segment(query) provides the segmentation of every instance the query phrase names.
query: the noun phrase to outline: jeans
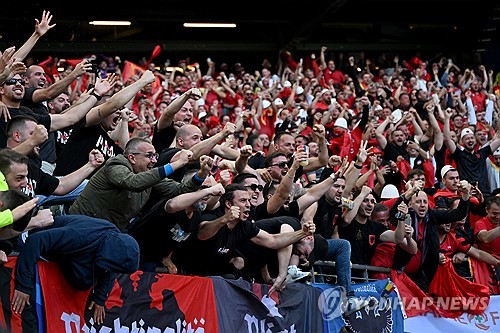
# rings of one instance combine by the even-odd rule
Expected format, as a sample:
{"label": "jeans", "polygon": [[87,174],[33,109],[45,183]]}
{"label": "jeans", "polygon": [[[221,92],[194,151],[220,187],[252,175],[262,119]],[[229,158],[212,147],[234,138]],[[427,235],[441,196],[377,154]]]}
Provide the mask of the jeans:
{"label": "jeans", "polygon": [[[350,266],[351,248],[349,241],[342,239],[326,239],[328,246],[328,251],[326,261],[334,261],[337,275],[337,284],[345,289],[347,294],[353,294],[353,290],[351,284],[351,270]],[[317,279],[320,282],[322,282],[322,276]]]}
{"label": "jeans", "polygon": [[88,179],[84,179],[75,189],[64,195],[58,196],[60,195],[49,195],[51,196],[38,195],[34,196],[39,198],[38,205],[41,206],[48,206],[64,204],[69,203],[73,203],[78,197],[85,187],[88,182]]}

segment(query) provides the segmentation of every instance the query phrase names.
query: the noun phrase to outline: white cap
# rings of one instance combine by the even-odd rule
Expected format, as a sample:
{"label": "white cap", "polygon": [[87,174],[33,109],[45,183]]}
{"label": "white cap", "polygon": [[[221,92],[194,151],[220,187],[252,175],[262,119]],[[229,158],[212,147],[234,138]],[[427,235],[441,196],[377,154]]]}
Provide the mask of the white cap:
{"label": "white cap", "polygon": [[284,104],[281,98],[277,98],[274,100],[274,104],[277,106],[283,106]]}
{"label": "white cap", "polygon": [[393,123],[397,123],[402,117],[402,111],[399,109],[397,109],[393,111],[392,114],[394,118]]}
{"label": "white cap", "polygon": [[384,110],[383,109],[383,107],[379,104],[375,106],[374,111]]}
{"label": "white cap", "polygon": [[340,127],[346,129],[348,129],[347,122],[345,118],[341,117],[342,118],[339,118],[335,121],[334,126],[335,128],[335,126]]}
{"label": "white cap", "polygon": [[442,167],[441,172],[441,177],[443,180],[445,176],[448,171],[452,170],[456,170],[457,169],[450,165],[446,165]]}
{"label": "white cap", "polygon": [[463,138],[463,137],[470,134],[470,135],[474,135],[474,132],[469,128],[465,128],[461,131],[460,140],[464,139]]}
{"label": "white cap", "polygon": [[499,148],[493,152],[493,156],[499,156],[500,154],[500,148]]}
{"label": "white cap", "polygon": [[267,100],[263,100],[262,103],[263,108],[266,109],[270,107],[271,103],[271,102]]}
{"label": "white cap", "polygon": [[296,89],[296,94],[299,95],[303,93],[304,92],[304,88],[300,86],[299,85]]}
{"label": "white cap", "polygon": [[284,85],[282,85],[286,88],[288,88],[292,86],[290,82],[291,81],[285,81]]}
{"label": "white cap", "polygon": [[387,199],[396,198],[400,196],[399,192],[394,184],[386,184],[382,190],[380,197],[383,199]]}
{"label": "white cap", "polygon": [[330,90],[325,88],[321,91],[321,95],[323,95],[325,93],[330,92]]}
{"label": "white cap", "polygon": [[206,116],[208,114],[204,111],[200,111],[202,112],[199,112],[198,117],[198,119],[200,119]]}

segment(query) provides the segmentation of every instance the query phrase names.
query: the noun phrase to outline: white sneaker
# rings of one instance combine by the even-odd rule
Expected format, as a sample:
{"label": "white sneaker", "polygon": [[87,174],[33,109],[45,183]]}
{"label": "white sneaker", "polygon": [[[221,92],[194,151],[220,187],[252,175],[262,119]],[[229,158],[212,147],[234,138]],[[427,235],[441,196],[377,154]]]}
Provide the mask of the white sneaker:
{"label": "white sneaker", "polygon": [[288,270],[286,280],[287,283],[295,282],[311,275],[311,273],[309,272],[305,272],[301,270],[295,265],[288,266]]}

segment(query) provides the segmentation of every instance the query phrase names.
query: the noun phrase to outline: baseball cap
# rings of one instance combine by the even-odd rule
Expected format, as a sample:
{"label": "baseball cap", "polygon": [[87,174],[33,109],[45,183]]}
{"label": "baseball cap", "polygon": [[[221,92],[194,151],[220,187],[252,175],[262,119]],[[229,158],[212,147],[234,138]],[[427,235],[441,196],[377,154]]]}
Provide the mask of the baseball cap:
{"label": "baseball cap", "polygon": [[303,93],[304,92],[304,88],[300,86],[299,85],[296,89],[296,94],[299,95]]}
{"label": "baseball cap", "polygon": [[499,148],[493,152],[493,156],[500,156],[500,148]]}
{"label": "baseball cap", "polygon": [[330,90],[325,88],[323,90],[322,88],[321,95],[323,95],[325,93],[330,92]]}
{"label": "baseball cap", "polygon": [[456,170],[457,169],[450,165],[445,165],[441,170],[441,178],[445,178],[444,177],[448,171],[452,170]]}
{"label": "baseball cap", "polygon": [[270,101],[266,100],[263,100],[262,103],[263,108],[265,109],[269,108],[271,104]]}
{"label": "baseball cap", "polygon": [[461,131],[460,140],[464,139],[463,138],[463,137],[470,134],[470,135],[474,135],[474,132],[469,128],[465,128]]}
{"label": "baseball cap", "polygon": [[284,88],[288,88],[292,86],[290,81],[285,81],[284,86],[283,84]]}
{"label": "baseball cap", "polygon": [[386,184],[382,190],[381,195],[380,194],[381,199],[389,199],[396,198],[400,196],[399,192],[394,184]]}
{"label": "baseball cap", "polygon": [[376,107],[375,105],[374,111],[378,111],[383,110],[383,107],[381,105],[377,105]]}
{"label": "baseball cap", "polygon": [[345,118],[339,118],[335,121],[334,126],[335,128],[335,126],[340,127],[346,129],[348,129],[347,122]]}
{"label": "baseball cap", "polygon": [[274,100],[274,104],[277,106],[283,106],[284,104],[281,98],[277,98]]}
{"label": "baseball cap", "polygon": [[201,111],[200,113],[199,111],[198,118],[199,119],[201,119],[207,115],[207,112],[203,111]]}

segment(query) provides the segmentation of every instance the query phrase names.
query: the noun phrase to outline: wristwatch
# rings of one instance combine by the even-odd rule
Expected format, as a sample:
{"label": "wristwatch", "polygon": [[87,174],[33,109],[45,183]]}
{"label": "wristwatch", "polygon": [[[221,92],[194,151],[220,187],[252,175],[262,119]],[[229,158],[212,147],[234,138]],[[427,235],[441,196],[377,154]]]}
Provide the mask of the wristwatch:
{"label": "wristwatch", "polygon": [[99,96],[94,90],[91,94],[90,92],[90,95],[96,97],[97,101],[100,101],[102,98],[102,96]]}

